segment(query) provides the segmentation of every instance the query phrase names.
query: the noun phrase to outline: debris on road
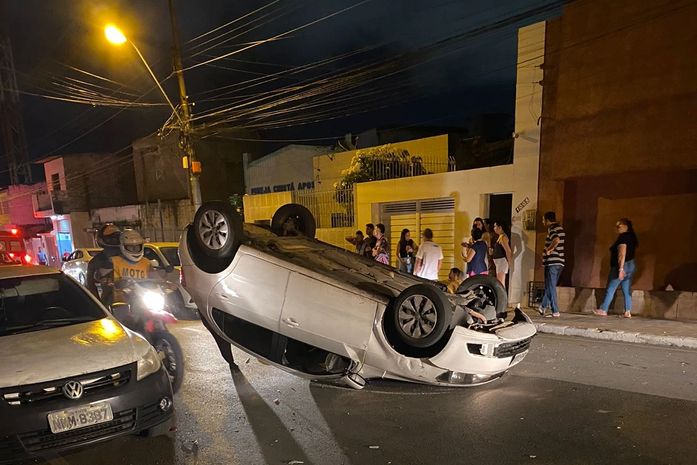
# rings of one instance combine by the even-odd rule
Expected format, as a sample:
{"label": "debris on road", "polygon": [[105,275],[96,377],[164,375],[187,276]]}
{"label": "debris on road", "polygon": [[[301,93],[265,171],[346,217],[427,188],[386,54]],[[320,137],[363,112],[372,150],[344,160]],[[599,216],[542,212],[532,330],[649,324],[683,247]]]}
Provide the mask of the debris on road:
{"label": "debris on road", "polygon": [[273,400],[274,404],[279,405],[280,403],[280,399],[277,398]]}
{"label": "debris on road", "polygon": [[371,445],[367,447],[369,447],[369,449],[378,449],[381,447],[378,445]]}

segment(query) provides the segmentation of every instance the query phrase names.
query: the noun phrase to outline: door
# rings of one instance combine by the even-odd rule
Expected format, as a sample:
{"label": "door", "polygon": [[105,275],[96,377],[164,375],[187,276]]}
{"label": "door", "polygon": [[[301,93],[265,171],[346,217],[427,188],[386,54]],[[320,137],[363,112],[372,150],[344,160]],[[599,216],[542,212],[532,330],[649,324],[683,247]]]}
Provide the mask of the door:
{"label": "door", "polygon": [[501,221],[508,227],[510,226],[512,215],[512,194],[508,193],[509,194],[491,194],[489,197],[489,218],[492,224],[495,221]]}
{"label": "door", "polygon": [[284,295],[290,272],[287,269],[253,255],[244,254],[238,251],[232,273],[220,281],[213,289],[209,297],[209,305],[231,315],[277,333],[284,300]]}
{"label": "door", "polygon": [[293,271],[290,276],[280,322],[280,332],[285,336],[351,359],[361,361],[364,357],[371,334],[378,303],[357,293],[353,293]]}

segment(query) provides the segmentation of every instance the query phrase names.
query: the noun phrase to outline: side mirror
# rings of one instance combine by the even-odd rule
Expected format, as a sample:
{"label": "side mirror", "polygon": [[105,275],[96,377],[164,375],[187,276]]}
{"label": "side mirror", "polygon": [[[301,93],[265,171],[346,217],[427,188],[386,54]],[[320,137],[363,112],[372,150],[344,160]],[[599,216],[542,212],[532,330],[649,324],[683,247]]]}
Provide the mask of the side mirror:
{"label": "side mirror", "polygon": [[165,273],[172,273],[174,270],[174,266],[172,265],[168,265],[163,269],[167,272]]}
{"label": "side mirror", "polygon": [[130,305],[126,303],[120,302],[115,302],[110,305],[109,308],[112,314],[117,320],[122,321],[126,319],[129,315],[131,311]]}

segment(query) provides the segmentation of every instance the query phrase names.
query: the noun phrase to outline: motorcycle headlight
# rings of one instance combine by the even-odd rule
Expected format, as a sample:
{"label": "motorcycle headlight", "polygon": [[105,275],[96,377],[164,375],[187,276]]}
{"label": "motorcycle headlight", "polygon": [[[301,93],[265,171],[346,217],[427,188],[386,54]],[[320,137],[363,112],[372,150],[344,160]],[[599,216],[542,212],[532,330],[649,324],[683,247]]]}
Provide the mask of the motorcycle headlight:
{"label": "motorcycle headlight", "polygon": [[145,354],[138,360],[137,365],[137,380],[139,381],[144,378],[160,370],[161,364],[161,360],[159,355],[151,345]]}
{"label": "motorcycle headlight", "polygon": [[163,310],[165,305],[165,300],[164,296],[160,293],[151,291],[146,291],[142,296],[142,301],[145,307],[150,310],[155,312],[159,312]]}

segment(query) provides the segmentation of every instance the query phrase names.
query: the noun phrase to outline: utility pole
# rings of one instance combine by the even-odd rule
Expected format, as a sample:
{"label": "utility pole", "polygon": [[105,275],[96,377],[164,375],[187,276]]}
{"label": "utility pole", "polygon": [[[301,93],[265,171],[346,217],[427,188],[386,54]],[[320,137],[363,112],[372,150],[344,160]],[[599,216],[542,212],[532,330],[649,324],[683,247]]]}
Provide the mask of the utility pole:
{"label": "utility pole", "polygon": [[23,122],[19,107],[19,95],[11,45],[8,37],[0,36],[0,137],[2,141],[3,153],[7,161],[9,172],[10,184],[15,185],[24,183],[31,184],[32,180],[31,171],[28,160],[28,152]]}
{"label": "utility pole", "polygon": [[198,209],[202,202],[199,179],[201,168],[200,163],[196,158],[194,149],[192,145],[191,136],[192,132],[191,113],[184,78],[180,43],[173,0],[168,0],[172,31],[173,49],[173,63],[174,71],[176,75],[179,89],[181,110],[181,122],[179,146],[184,152],[187,161],[186,165],[188,170],[189,178],[189,186],[190,196],[194,209]]}

